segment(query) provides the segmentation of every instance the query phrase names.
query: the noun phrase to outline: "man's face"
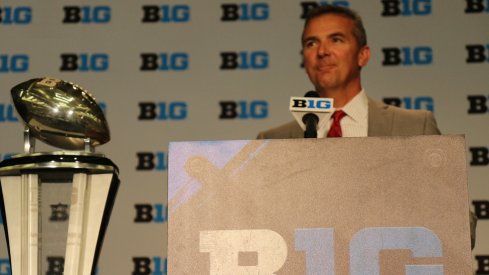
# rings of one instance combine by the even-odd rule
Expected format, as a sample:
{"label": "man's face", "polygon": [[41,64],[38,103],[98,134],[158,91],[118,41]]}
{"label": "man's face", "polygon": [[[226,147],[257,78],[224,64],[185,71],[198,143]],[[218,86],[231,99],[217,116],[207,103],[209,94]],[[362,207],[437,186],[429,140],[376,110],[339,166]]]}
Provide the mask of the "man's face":
{"label": "man's face", "polygon": [[332,14],[328,14],[319,16],[310,20],[304,30],[302,41],[303,47],[304,66],[311,81],[319,92],[335,89],[344,89],[356,82],[360,83],[360,67],[365,66],[369,58],[369,50],[367,46],[360,49],[358,44],[353,34],[354,24],[352,20],[343,16]]}

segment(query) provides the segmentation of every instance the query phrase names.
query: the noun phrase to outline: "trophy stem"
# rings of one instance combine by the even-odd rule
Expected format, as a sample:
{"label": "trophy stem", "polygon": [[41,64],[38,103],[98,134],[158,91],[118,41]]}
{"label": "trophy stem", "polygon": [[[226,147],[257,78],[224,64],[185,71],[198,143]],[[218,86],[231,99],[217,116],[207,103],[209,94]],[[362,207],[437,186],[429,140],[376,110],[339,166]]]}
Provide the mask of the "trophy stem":
{"label": "trophy stem", "polygon": [[30,129],[29,129],[26,124],[24,131],[24,152],[27,153],[34,153],[35,151],[35,139],[30,133]]}
{"label": "trophy stem", "polygon": [[85,138],[84,141],[84,146],[85,152],[88,152],[93,153],[95,151],[93,145],[92,147],[91,139],[89,138]]}

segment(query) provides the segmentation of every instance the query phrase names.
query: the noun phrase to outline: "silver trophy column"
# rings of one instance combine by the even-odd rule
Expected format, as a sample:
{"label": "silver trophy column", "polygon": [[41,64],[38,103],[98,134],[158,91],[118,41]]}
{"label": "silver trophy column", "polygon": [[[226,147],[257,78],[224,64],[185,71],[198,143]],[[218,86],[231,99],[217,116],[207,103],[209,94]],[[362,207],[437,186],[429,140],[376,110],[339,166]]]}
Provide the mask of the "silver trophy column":
{"label": "silver trophy column", "polygon": [[[0,163],[0,201],[11,265],[12,275],[66,274],[73,275],[82,275],[95,274],[96,265],[119,183],[117,166],[101,154],[94,153],[94,146],[108,142],[110,138],[108,127],[104,115],[90,94],[75,84],[51,78],[41,78],[21,83],[12,89],[13,101],[26,126],[24,134],[24,154],[17,155]],[[41,153],[35,153],[34,143],[36,139],[65,150]]]}

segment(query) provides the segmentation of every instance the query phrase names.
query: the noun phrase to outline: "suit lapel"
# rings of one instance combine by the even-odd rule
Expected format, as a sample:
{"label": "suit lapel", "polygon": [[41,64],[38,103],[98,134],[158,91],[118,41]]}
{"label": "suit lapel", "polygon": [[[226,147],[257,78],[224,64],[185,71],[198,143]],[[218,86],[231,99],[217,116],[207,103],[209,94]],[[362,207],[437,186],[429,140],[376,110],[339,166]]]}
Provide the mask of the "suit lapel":
{"label": "suit lapel", "polygon": [[388,111],[388,106],[385,104],[374,100],[369,97],[368,100],[368,137],[377,136],[388,136],[392,135],[393,118],[393,113]]}

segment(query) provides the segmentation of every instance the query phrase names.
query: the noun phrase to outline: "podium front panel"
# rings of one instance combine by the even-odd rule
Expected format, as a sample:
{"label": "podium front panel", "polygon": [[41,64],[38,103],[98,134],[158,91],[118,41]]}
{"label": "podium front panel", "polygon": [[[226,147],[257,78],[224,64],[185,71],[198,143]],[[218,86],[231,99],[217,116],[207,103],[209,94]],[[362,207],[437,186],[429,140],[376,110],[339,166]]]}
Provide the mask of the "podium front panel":
{"label": "podium front panel", "polygon": [[426,274],[472,274],[469,226],[469,211],[464,137],[460,136],[421,136],[407,137],[228,141],[198,142],[170,142],[169,165],[169,209],[168,274]]}

